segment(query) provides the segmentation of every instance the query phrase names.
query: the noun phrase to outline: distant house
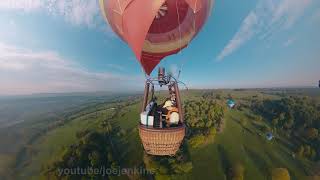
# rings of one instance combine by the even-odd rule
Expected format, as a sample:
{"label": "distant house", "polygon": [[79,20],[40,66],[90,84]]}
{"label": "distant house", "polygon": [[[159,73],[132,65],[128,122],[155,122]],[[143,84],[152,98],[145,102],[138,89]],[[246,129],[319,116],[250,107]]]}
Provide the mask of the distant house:
{"label": "distant house", "polygon": [[233,108],[235,105],[235,101],[231,99],[228,99],[227,101],[227,105],[231,108]]}

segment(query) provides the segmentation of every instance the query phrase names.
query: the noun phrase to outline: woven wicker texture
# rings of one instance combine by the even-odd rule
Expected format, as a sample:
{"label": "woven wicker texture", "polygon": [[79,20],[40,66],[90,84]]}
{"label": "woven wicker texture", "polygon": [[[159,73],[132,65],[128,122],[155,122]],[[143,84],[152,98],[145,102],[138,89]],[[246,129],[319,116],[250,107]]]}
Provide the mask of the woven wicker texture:
{"label": "woven wicker texture", "polygon": [[145,150],[148,154],[161,156],[168,155],[174,155],[178,150],[180,146],[185,135],[185,126],[184,126],[177,128],[171,128],[163,130],[156,129],[152,128],[148,128],[141,126],[139,128],[139,134],[143,144]]}

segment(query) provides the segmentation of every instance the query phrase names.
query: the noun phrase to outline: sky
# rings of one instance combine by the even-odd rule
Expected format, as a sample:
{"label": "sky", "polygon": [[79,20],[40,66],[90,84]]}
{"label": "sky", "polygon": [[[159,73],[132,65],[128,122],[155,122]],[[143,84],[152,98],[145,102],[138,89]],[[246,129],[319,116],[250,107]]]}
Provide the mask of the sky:
{"label": "sky", "polygon": [[[43,93],[114,91],[143,90],[143,85],[145,78],[143,71],[130,48],[113,33],[109,25],[103,20],[97,0],[0,0],[0,95],[10,95]],[[226,0],[216,0],[212,13],[202,30],[186,49],[179,53],[165,58],[160,65],[165,67],[175,74],[181,69],[180,80],[186,83],[189,88],[252,88],[277,87],[317,86],[320,78],[320,1],[316,0],[246,0],[242,1]]]}

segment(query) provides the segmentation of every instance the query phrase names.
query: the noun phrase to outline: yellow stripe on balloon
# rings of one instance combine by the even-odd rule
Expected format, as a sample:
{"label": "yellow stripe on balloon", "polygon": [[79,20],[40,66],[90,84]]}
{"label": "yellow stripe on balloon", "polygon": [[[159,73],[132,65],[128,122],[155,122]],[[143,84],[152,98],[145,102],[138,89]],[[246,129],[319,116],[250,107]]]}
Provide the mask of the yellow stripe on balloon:
{"label": "yellow stripe on balloon", "polygon": [[143,50],[144,52],[153,53],[164,53],[176,50],[184,47],[191,41],[195,34],[195,31],[192,31],[188,34],[184,35],[181,39],[181,41],[179,38],[172,41],[160,43],[152,43],[146,39],[143,46]]}

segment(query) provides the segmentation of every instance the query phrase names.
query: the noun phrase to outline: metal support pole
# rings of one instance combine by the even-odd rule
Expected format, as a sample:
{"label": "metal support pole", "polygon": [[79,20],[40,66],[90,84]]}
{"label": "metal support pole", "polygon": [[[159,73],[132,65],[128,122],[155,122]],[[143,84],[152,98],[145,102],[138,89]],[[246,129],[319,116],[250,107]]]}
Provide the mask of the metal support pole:
{"label": "metal support pole", "polygon": [[177,103],[180,116],[180,120],[182,124],[184,121],[184,114],[182,106],[182,100],[181,102],[180,92],[177,84],[175,81],[174,86],[176,97]]}
{"label": "metal support pole", "polygon": [[148,98],[149,92],[150,83],[148,82],[145,83],[144,97],[143,101],[142,108],[141,112],[144,112],[148,102]]}

